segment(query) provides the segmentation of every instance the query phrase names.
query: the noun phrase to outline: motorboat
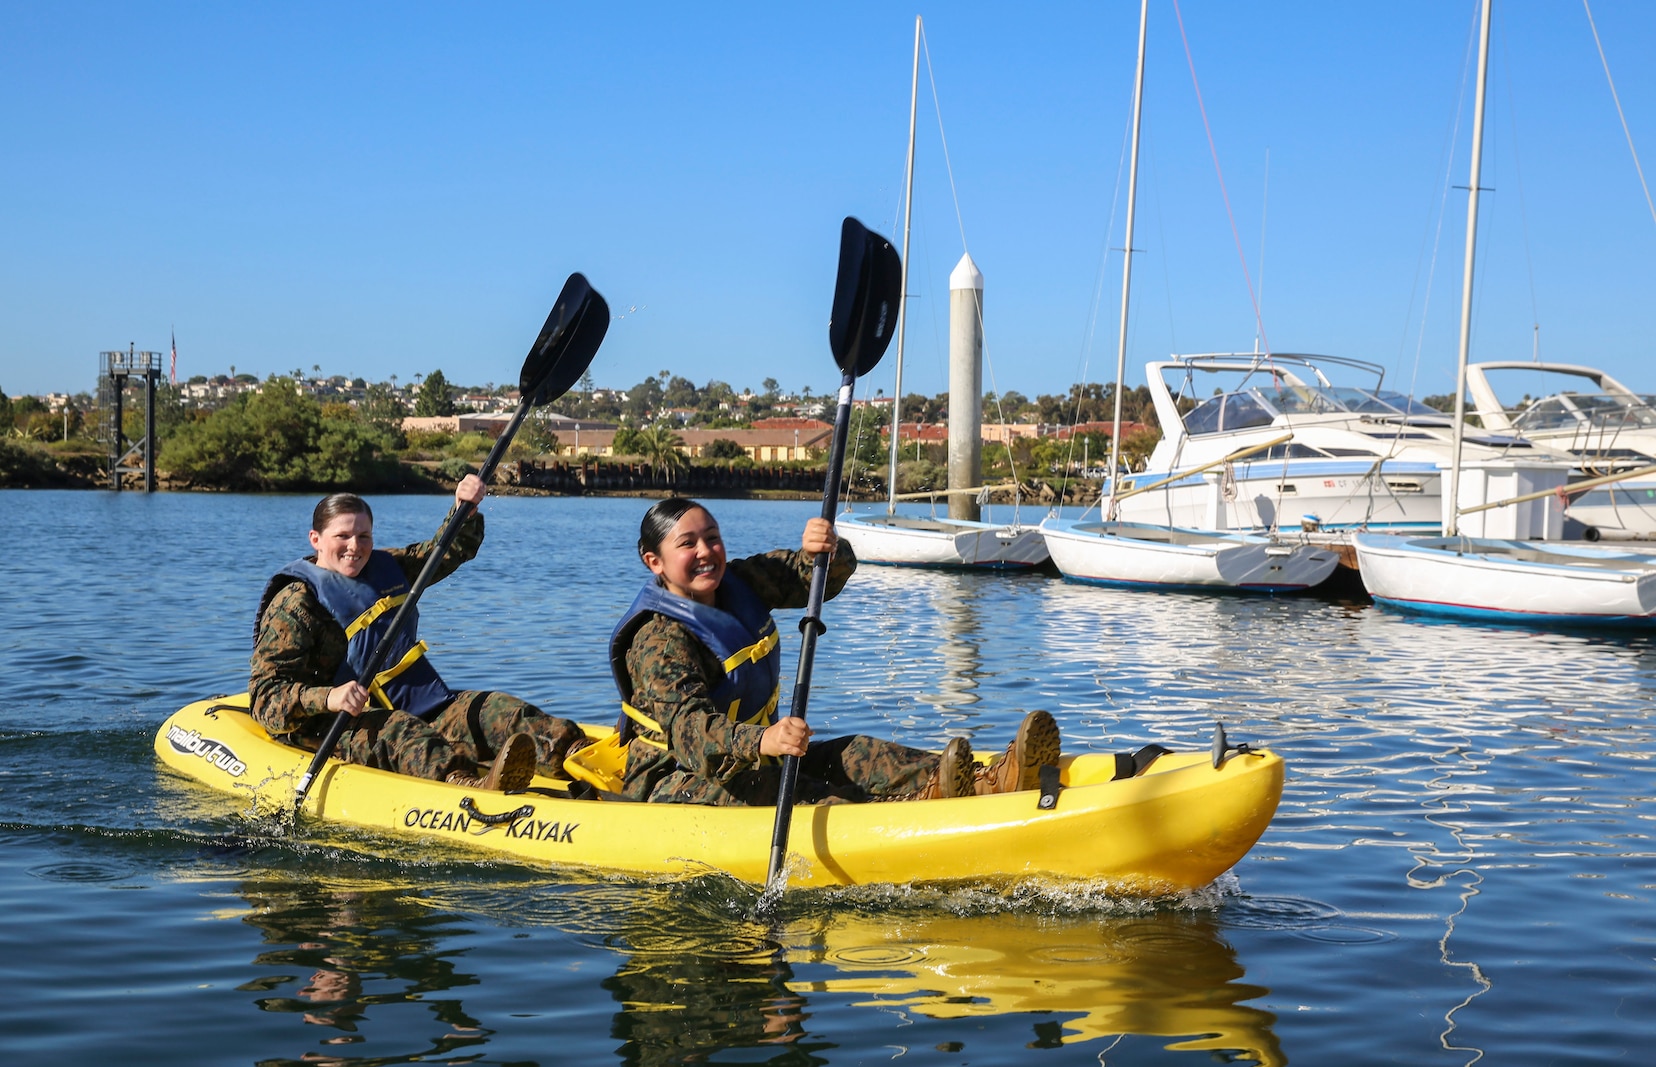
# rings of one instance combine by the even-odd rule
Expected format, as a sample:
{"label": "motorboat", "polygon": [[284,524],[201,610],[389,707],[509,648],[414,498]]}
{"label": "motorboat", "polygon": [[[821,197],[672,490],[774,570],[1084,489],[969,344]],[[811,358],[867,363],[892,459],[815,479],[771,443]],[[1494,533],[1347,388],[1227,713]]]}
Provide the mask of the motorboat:
{"label": "motorboat", "polygon": [[[1583,539],[1656,539],[1656,481],[1646,469],[1656,464],[1656,396],[1640,394],[1600,369],[1570,363],[1515,361],[1486,361],[1467,365],[1467,389],[1483,426],[1494,432],[1519,436],[1540,448],[1576,462],[1578,469],[1572,480],[1579,488],[1566,487],[1565,520],[1578,525]],[[1495,378],[1506,384],[1523,381],[1527,403],[1510,403],[1513,388],[1496,389]]]}
{"label": "motorboat", "polygon": [[[1270,353],[1214,353],[1176,357],[1147,364],[1147,382],[1164,435],[1140,470],[1112,488],[1121,520],[1209,529],[1354,529],[1438,533],[1442,523],[1442,474],[1450,459],[1454,418],[1384,385],[1384,367],[1366,361],[1323,355]],[[1468,459],[1526,458],[1536,451],[1531,443],[1514,435],[1468,432],[1464,442]]]}

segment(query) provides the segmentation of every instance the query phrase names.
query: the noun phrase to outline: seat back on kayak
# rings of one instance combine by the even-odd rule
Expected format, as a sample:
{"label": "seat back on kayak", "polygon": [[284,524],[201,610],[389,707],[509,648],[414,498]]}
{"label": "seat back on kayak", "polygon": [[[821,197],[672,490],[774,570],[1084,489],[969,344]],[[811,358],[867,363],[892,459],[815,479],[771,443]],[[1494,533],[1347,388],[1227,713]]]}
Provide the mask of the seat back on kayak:
{"label": "seat back on kayak", "polygon": [[563,764],[565,772],[571,778],[588,784],[604,792],[617,793],[623,789],[627,749],[619,740],[619,735],[613,733],[566,755]]}

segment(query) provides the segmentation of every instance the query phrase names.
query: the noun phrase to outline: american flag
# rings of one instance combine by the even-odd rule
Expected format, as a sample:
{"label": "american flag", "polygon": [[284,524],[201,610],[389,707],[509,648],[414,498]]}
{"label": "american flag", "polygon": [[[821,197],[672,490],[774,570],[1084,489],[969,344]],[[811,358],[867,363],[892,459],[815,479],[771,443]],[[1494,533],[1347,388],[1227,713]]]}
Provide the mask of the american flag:
{"label": "american flag", "polygon": [[171,347],[170,384],[176,386],[177,382],[176,371],[176,363],[177,359],[176,346],[176,337],[175,330],[172,334]]}

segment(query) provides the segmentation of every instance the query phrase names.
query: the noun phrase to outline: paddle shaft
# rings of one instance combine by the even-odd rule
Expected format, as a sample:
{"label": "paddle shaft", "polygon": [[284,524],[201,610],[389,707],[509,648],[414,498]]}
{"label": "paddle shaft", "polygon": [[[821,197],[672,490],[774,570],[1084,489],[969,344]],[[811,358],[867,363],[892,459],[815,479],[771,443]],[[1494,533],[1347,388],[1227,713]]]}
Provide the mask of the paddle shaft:
{"label": "paddle shaft", "polygon": [[[802,641],[789,715],[805,719],[808,707],[810,683],[817,637],[827,629],[819,620],[826,591],[830,553],[819,553],[814,560],[806,612],[800,623]],[[840,481],[848,434],[855,375],[847,370],[842,376],[823,498],[822,518],[831,523],[836,513]],[[799,757],[786,754],[783,758],[766,884],[775,884],[784,867],[799,770]]]}
{"label": "paddle shaft", "polygon": [[[424,590],[435,580],[435,574],[461,525],[475,509],[470,503],[462,503],[446,523],[414,584],[394,615],[385,634],[373,650],[357,678],[359,684],[368,686],[384,666],[385,662]],[[296,786],[295,809],[301,808],[315,778],[332,754],[352,716],[342,711],[336,715],[306,771]],[[478,474],[486,485],[534,401],[534,395],[525,395],[512,419],[494,445]]]}

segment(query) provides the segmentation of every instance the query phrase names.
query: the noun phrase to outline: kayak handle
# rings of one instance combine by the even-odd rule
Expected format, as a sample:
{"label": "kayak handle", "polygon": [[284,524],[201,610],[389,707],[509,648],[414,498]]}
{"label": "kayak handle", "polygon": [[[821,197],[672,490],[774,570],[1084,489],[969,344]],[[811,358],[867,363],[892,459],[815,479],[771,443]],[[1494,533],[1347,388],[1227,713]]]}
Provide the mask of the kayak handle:
{"label": "kayak handle", "polygon": [[515,809],[498,814],[486,814],[479,810],[470,796],[462,798],[459,805],[468,815],[487,826],[494,826],[533,816],[534,809],[533,805],[525,804]]}

